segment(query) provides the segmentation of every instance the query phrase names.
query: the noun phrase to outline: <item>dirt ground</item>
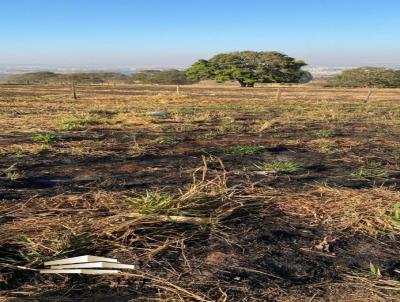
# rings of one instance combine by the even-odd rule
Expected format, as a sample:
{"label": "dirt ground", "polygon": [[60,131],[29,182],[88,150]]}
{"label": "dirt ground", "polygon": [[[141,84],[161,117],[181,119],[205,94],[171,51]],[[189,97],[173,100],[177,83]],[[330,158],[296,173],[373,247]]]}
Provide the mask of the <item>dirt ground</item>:
{"label": "dirt ground", "polygon": [[[111,84],[77,86],[78,100],[72,99],[69,85],[0,85],[0,301],[177,301],[400,301],[400,89],[375,89],[367,103],[367,89],[331,89],[313,85],[293,86],[266,85],[252,89],[225,85],[201,85],[181,86],[179,96],[173,86]],[[86,254],[115,257],[124,263],[135,264],[136,269],[119,275],[100,276],[46,275],[38,273],[43,261]]]}

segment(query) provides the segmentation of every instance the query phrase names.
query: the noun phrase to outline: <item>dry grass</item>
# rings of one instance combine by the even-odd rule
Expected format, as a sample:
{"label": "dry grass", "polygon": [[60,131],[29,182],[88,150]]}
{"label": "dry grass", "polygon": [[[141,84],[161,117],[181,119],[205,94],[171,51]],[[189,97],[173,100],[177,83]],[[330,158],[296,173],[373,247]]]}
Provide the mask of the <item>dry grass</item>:
{"label": "dry grass", "polygon": [[286,193],[282,196],[276,198],[280,208],[285,212],[291,215],[301,217],[309,220],[310,224],[321,225],[326,225],[340,232],[358,232],[376,235],[380,233],[389,234],[396,234],[400,230],[398,225],[392,222],[391,219],[394,215],[394,206],[400,202],[400,192],[385,187],[366,189],[355,189],[335,188],[324,186],[319,186],[314,189],[303,193]]}
{"label": "dry grass", "polygon": [[[369,103],[364,104],[366,89],[330,89],[309,85],[289,86],[265,85],[250,90],[226,85],[203,85],[181,86],[181,95],[175,95],[175,86],[126,85],[106,86],[77,86],[78,100],[74,102],[69,95],[69,86],[0,86],[0,126],[3,130],[0,140],[0,263],[0,285],[5,289],[2,294],[10,302],[30,296],[39,301],[48,301],[53,294],[63,301],[72,301],[85,292],[94,296],[87,301],[111,301],[126,294],[121,301],[245,301],[396,301],[400,279],[395,272],[395,244],[399,237],[399,226],[393,219],[395,205],[400,202],[399,186],[400,150],[397,146],[400,127],[400,95],[398,89],[375,89]],[[116,278],[107,277],[90,280],[68,278],[54,279],[29,274],[20,268],[37,269],[45,260],[79,254],[95,254],[111,256],[136,265],[141,269]],[[258,173],[258,163],[281,163],[284,167],[296,162],[293,173]],[[354,179],[349,175],[363,167],[386,170],[387,178]],[[339,253],[319,251],[314,248],[324,237],[338,238],[339,243],[329,242]],[[380,266],[383,276],[379,278],[369,275],[364,266],[366,259]],[[165,111],[169,113],[165,118],[150,117],[146,112]],[[212,266],[206,261],[216,254],[222,256]],[[32,138],[46,138],[45,133],[58,138],[45,141]],[[19,175],[17,179],[10,179],[10,171]],[[372,245],[371,252],[358,248]],[[280,103],[275,100],[280,87]],[[172,140],[158,143],[165,136]]]}

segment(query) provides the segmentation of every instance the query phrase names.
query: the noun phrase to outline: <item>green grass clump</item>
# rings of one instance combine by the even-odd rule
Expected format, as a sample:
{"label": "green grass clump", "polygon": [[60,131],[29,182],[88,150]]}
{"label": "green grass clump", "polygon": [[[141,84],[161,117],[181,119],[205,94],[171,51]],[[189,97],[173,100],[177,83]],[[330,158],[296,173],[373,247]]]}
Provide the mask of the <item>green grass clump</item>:
{"label": "green grass clump", "polygon": [[390,217],[391,222],[396,225],[400,226],[400,203],[398,203],[394,205],[393,214],[393,215],[394,216]]}
{"label": "green grass clump", "polygon": [[380,268],[376,265],[371,262],[370,261],[369,267],[369,271],[371,275],[378,278],[382,276],[381,273]]}
{"label": "green grass clump", "polygon": [[159,137],[153,140],[154,143],[159,144],[168,144],[175,143],[177,141],[174,137],[166,136],[161,136],[163,137]]}
{"label": "green grass clump", "polygon": [[241,155],[256,154],[263,153],[266,149],[265,147],[261,146],[255,146],[247,145],[249,146],[243,145],[245,146],[235,146],[218,148],[216,151],[221,151],[228,154]]}
{"label": "green grass clump", "polygon": [[256,165],[255,165],[260,171],[271,172],[293,173],[301,169],[302,167],[300,164],[292,162],[276,161],[272,161],[274,162],[263,163]]}
{"label": "green grass clump", "polygon": [[43,133],[45,134],[35,134],[32,139],[34,140],[32,141],[39,143],[43,143],[47,144],[53,142],[54,142],[60,139],[57,135],[52,134],[48,133]]}
{"label": "green grass clump", "polygon": [[25,151],[20,147],[16,147],[12,148],[7,148],[9,149],[4,148],[0,148],[0,157],[13,155],[14,156],[21,156],[25,154]]}
{"label": "green grass clump", "polygon": [[21,257],[23,257],[26,261],[31,262],[35,261],[40,262],[41,262],[47,259],[45,255],[40,252],[40,245],[34,242],[31,238],[26,235],[22,234],[16,242],[21,245],[25,246],[26,251],[20,253]]}
{"label": "green grass clump", "polygon": [[87,125],[97,125],[102,124],[101,120],[94,116],[87,116],[89,117],[80,118],[64,119],[59,122],[61,130],[78,130]]}
{"label": "green grass clump", "polygon": [[326,138],[333,137],[335,134],[336,133],[332,130],[322,129],[324,130],[320,130],[315,132],[315,136],[319,138]]}
{"label": "green grass clump", "polygon": [[350,176],[356,178],[386,178],[390,176],[389,172],[380,170],[381,171],[373,170],[369,170],[361,168],[360,170],[356,171],[351,173]]}
{"label": "green grass clump", "polygon": [[151,192],[147,191],[146,194],[133,199],[128,200],[129,205],[137,207],[139,213],[148,215],[149,214],[155,214],[163,212],[173,207],[173,196],[167,193]]}

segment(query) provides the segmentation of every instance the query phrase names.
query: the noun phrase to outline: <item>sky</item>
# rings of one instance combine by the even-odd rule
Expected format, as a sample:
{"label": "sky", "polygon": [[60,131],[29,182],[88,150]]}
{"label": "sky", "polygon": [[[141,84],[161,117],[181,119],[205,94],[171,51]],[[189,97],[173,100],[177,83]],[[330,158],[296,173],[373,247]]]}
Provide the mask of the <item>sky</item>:
{"label": "sky", "polygon": [[97,66],[109,68],[158,66],[163,67],[186,67],[198,59],[209,58],[218,53],[240,50],[270,51],[275,50],[303,60],[312,65],[349,66],[371,65],[400,66],[400,0],[394,0],[248,0],[105,0],[0,0],[0,65],[15,65],[64,67]]}

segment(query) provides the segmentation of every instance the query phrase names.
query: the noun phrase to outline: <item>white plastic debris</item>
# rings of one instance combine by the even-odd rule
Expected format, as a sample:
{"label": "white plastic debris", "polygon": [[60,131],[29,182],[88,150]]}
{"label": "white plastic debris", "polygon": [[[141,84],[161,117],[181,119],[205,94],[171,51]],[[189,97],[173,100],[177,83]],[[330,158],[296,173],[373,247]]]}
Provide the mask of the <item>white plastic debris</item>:
{"label": "white plastic debris", "polygon": [[98,257],[99,256],[83,255],[85,256],[81,256],[52,261],[44,262],[45,267],[46,266],[55,265],[68,264],[85,263],[92,262],[101,261],[105,262],[118,263],[117,259],[112,258]]}
{"label": "white plastic debris", "polygon": [[92,269],[44,269],[39,271],[41,272],[39,273],[48,274],[117,274],[121,272],[118,270],[110,270]]}
{"label": "white plastic debris", "polygon": [[169,113],[164,111],[155,111],[151,112],[147,112],[146,114],[149,116],[157,117],[162,118],[167,118],[169,115]]}
{"label": "white plastic debris", "polygon": [[122,272],[118,269],[134,269],[134,265],[126,264],[119,263],[117,259],[94,256],[88,255],[83,256],[75,257],[45,262],[44,265],[51,267],[40,270],[40,273],[67,274],[116,274]]}

